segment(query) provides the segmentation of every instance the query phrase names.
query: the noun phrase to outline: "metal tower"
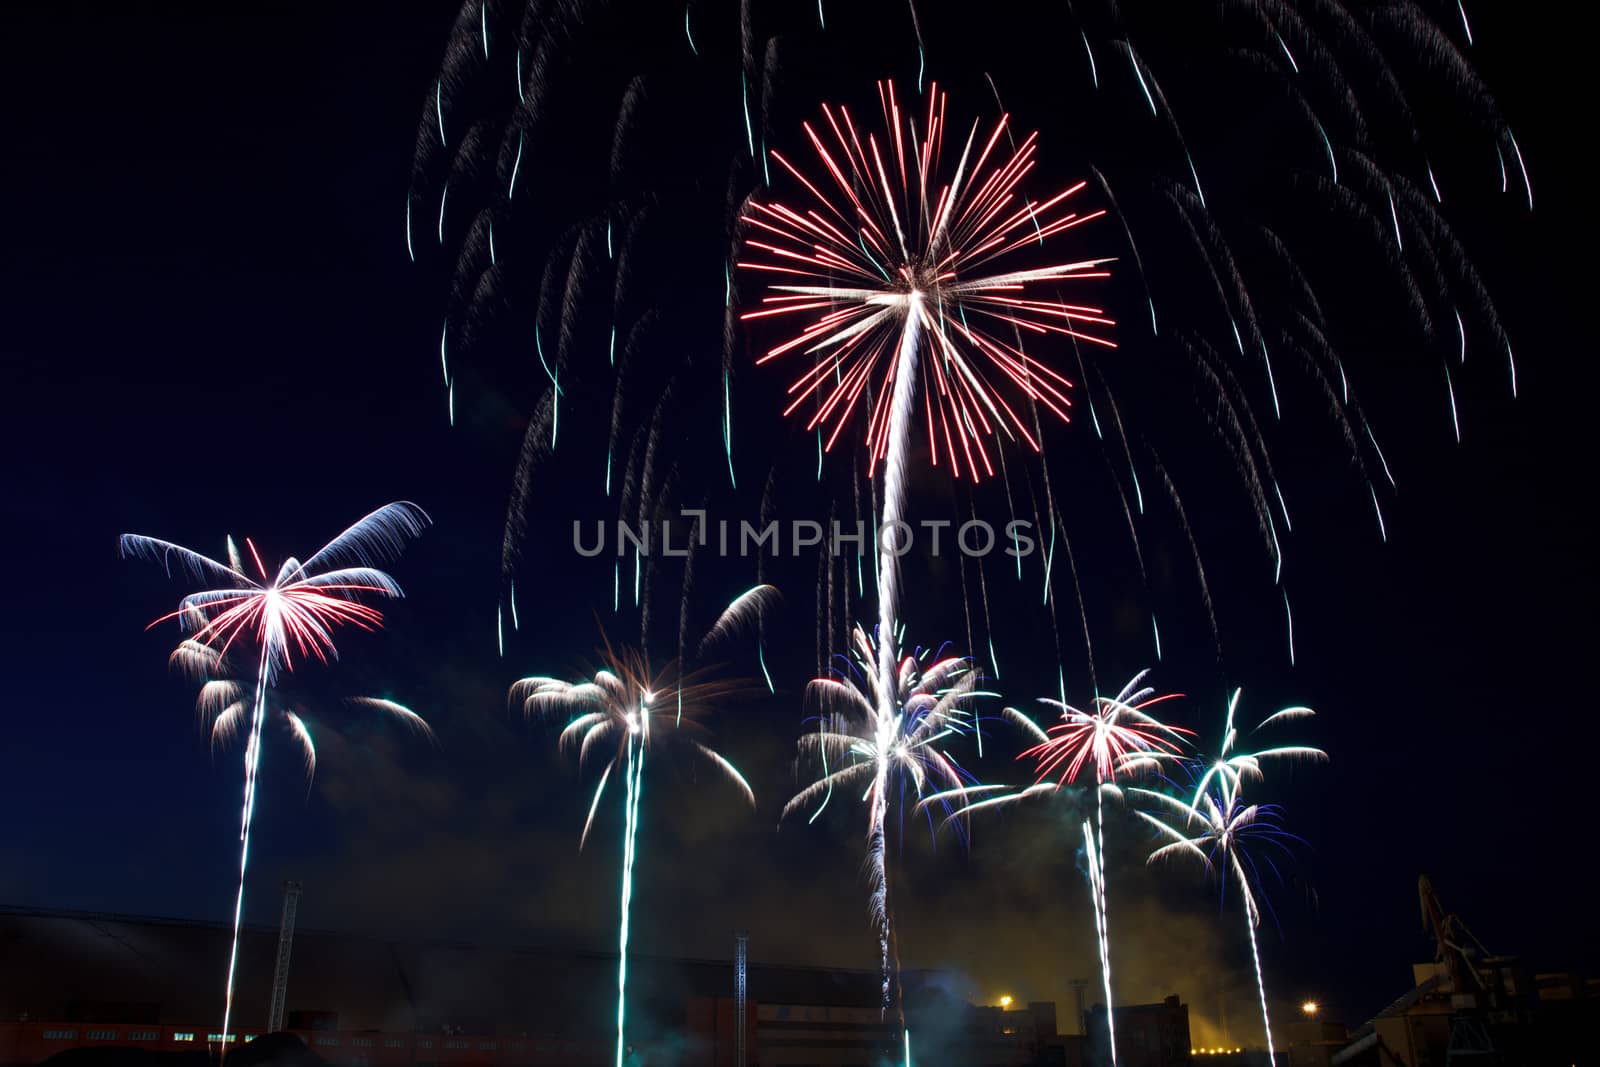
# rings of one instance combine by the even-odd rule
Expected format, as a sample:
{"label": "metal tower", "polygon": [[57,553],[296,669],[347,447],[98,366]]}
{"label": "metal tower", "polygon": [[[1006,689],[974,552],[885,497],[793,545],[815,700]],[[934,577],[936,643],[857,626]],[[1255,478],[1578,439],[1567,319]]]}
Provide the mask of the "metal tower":
{"label": "metal tower", "polygon": [[[1457,916],[1445,912],[1428,877],[1422,874],[1419,878],[1419,894],[1424,928],[1432,933],[1436,944],[1436,961],[1445,964],[1450,982],[1452,1012],[1450,1035],[1445,1059],[1446,1065],[1500,1063],[1486,1024],[1493,1013],[1505,1014],[1507,1007],[1499,966],[1505,958],[1492,956]],[[1484,969],[1493,974],[1493,987],[1484,979]]]}
{"label": "metal tower", "polygon": [[287,990],[292,944],[298,904],[302,889],[301,884],[295,881],[285,881],[284,894],[267,1032],[277,1032],[283,1029],[285,1019]]}
{"label": "metal tower", "polygon": [[736,955],[734,973],[734,1003],[735,1067],[747,1067],[747,975],[748,935],[739,932],[736,936]]}

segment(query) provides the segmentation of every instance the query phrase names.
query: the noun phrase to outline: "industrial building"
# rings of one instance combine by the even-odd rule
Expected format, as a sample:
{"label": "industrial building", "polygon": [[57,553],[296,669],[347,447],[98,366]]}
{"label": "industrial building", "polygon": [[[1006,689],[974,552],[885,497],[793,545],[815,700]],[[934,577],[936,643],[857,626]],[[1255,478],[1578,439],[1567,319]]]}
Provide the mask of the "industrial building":
{"label": "industrial building", "polygon": [[1188,1009],[1176,996],[1169,996],[1162,1003],[1143,1005],[1117,1005],[1110,1011],[1115,1023],[1115,1056],[1112,1055],[1107,1027],[1107,1013],[1104,1005],[1096,1004],[1086,1014],[1088,1041],[1087,1056],[1090,1063],[1116,1063],[1121,1067],[1167,1067],[1188,1062],[1193,1054]]}
{"label": "industrial building", "polygon": [[1424,927],[1435,941],[1435,959],[1413,965],[1413,986],[1348,1035],[1324,1026],[1321,1032],[1304,1032],[1291,1050],[1294,1067],[1528,1067],[1592,1063],[1600,1046],[1600,984],[1566,973],[1532,974],[1515,957],[1491,953],[1457,916],[1446,912],[1428,878],[1419,878],[1419,899]]}
{"label": "industrial building", "polygon": [[[441,942],[409,942],[293,928],[295,893],[285,894],[285,929],[247,927],[242,934],[232,1035],[219,1034],[220,984],[231,931],[221,924],[57,911],[0,910],[0,1067],[33,1065],[66,1048],[126,1046],[178,1052],[246,1042],[274,1028],[295,1033],[327,1063],[355,1067],[415,1064],[431,1067],[572,1067],[613,1062],[617,957],[610,954]],[[711,1067],[873,1067],[902,1060],[900,1020],[879,1018],[877,973],[766,965],[746,960],[737,950],[732,961],[629,957],[629,1032],[642,1065],[703,1064]],[[980,1007],[963,1002],[942,972],[906,972],[902,1001],[920,1067],[1079,1067],[1086,1062],[1083,1036],[1058,1033],[1054,1003]]]}

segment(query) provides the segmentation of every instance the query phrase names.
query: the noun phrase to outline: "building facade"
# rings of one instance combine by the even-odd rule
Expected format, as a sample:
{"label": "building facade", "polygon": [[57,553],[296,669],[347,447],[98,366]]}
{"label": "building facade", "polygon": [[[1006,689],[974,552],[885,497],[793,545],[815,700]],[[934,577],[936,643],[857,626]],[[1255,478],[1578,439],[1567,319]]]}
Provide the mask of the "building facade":
{"label": "building facade", "polygon": [[[614,1062],[616,963],[615,955],[439,942],[404,942],[302,929],[294,938],[284,1026],[328,1063],[353,1067],[583,1067]],[[0,1067],[27,1067],[69,1048],[128,1047],[176,1053],[241,1046],[261,1037],[269,1015],[277,940],[276,928],[246,928],[241,937],[232,1034],[219,1034],[221,977],[231,932],[227,926],[135,917],[0,910]],[[746,1067],[877,1067],[905,1060],[899,1014],[880,1016],[877,973],[750,964],[744,1018]],[[918,1067],[1081,1067],[1082,1039],[1057,1034],[1055,1005],[1043,1002],[1010,1010],[970,1005],[951,993],[949,977],[935,972],[906,972],[901,1000]],[[733,961],[629,957],[629,1035],[640,1067],[688,1064],[734,1067],[737,1031]]]}

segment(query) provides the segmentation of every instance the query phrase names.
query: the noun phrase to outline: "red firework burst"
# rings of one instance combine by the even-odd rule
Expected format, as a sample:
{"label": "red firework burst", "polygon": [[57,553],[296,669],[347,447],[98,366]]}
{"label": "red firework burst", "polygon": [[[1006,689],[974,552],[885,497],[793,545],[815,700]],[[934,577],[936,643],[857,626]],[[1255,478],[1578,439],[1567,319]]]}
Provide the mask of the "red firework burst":
{"label": "red firework burst", "polygon": [[921,364],[923,405],[934,464],[939,465],[941,448],[955,476],[993,474],[985,440],[1018,436],[1039,450],[1027,404],[1039,405],[1068,420],[1070,381],[1026,352],[1024,338],[1060,335],[1111,348],[1115,342],[1088,329],[1115,325],[1100,308],[1059,300],[1059,283],[1107,277],[1106,258],[1031,267],[1017,261],[1021,252],[1105,213],[1067,211],[1064,204],[1086,184],[1080,181],[1042,202],[1026,198],[1019,189],[1036,164],[1037,133],[1012,141],[1006,115],[981,142],[975,120],[952,169],[945,166],[946,94],[931,85],[924,120],[902,113],[892,83],[878,83],[885,130],[863,135],[846,107],[822,107],[826,131],[803,127],[829,178],[814,182],[776,149],[770,156],[810,193],[811,203],[798,209],[779,203],[751,202],[742,219],[752,231],[739,267],[773,277],[760,309],[743,314],[745,320],[797,315],[810,319],[797,335],[768,350],[758,364],[798,351],[813,355],[814,365],[791,384],[786,416],[814,398],[808,430],[832,423],[825,445],[830,450],[865,392],[869,395],[866,441],[872,466],[889,451],[892,385],[910,348],[926,338]]}
{"label": "red firework burst", "polygon": [[1140,672],[1115,698],[1097,697],[1090,712],[1053,700],[1042,701],[1061,710],[1061,721],[1049,728],[1050,739],[1021,752],[1018,759],[1035,759],[1040,782],[1064,766],[1065,770],[1057,780],[1058,787],[1076,779],[1087,763],[1093,763],[1097,784],[1108,781],[1137,761],[1175,755],[1180,751],[1179,741],[1183,735],[1194,736],[1192,731],[1163,724],[1148,712],[1150,708],[1182,694],[1154,695],[1154,689],[1140,686],[1147,672]]}

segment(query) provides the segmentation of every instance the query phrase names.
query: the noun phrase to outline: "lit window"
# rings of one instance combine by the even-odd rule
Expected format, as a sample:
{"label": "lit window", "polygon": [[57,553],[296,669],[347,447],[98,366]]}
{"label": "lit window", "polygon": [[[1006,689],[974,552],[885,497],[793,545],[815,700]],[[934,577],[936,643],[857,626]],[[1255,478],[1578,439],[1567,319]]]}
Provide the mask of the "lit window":
{"label": "lit window", "polygon": [[233,1034],[209,1033],[207,1039],[209,1043],[230,1043],[236,1040],[237,1035]]}
{"label": "lit window", "polygon": [[86,1036],[88,1040],[97,1040],[101,1041],[116,1040],[118,1035],[116,1030],[88,1030]]}
{"label": "lit window", "polygon": [[155,1041],[159,1040],[159,1031],[147,1030],[131,1031],[129,1035],[129,1040],[136,1041]]}
{"label": "lit window", "polygon": [[171,1039],[176,1042],[191,1042],[195,1040],[195,1034],[192,1032],[174,1032]]}
{"label": "lit window", "polygon": [[77,1040],[77,1030],[48,1029],[43,1032],[43,1038],[47,1040]]}

